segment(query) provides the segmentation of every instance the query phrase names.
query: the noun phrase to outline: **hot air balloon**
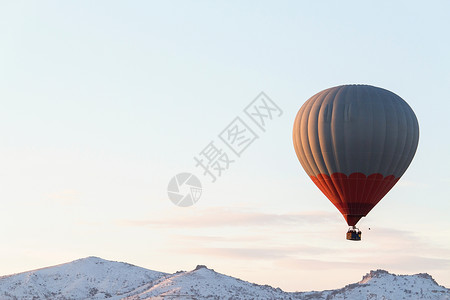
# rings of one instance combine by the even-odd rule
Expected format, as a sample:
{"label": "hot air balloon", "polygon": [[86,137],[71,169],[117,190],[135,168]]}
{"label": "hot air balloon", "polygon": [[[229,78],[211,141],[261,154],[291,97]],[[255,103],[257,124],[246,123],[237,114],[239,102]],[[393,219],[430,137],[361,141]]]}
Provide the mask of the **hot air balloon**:
{"label": "hot air balloon", "polygon": [[341,213],[350,227],[347,233],[347,240],[361,240],[361,232],[356,227],[357,222],[363,217],[367,215],[398,181],[410,164],[415,154],[418,145],[419,133],[418,121],[413,111],[407,103],[397,95],[387,90],[369,85],[342,85],[321,91],[306,101],[300,109],[294,122],[293,135],[294,146],[298,159],[309,177]]}

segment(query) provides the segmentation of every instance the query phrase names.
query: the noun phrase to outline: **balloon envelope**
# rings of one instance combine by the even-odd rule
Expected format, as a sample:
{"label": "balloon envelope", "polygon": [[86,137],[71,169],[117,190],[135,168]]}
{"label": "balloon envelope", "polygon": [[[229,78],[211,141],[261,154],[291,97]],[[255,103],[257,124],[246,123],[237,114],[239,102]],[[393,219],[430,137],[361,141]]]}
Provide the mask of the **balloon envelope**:
{"label": "balloon envelope", "polygon": [[417,148],[419,135],[418,121],[413,111],[405,101],[395,94],[387,90],[367,85],[344,85],[327,89],[318,93],[305,102],[295,118],[293,133],[294,147],[298,158],[305,171],[317,186],[321,190],[343,215],[349,226],[353,226],[377,204],[396,183],[406,170],[413,158]]}

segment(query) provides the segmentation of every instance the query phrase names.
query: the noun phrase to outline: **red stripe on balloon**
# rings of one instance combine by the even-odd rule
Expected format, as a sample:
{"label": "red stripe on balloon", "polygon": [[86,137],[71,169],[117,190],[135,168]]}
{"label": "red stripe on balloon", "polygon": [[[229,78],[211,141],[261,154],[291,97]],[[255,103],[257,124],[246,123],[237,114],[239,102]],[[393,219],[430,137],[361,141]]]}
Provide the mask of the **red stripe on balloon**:
{"label": "red stripe on balloon", "polygon": [[375,206],[399,180],[394,175],[384,176],[378,173],[371,174],[367,176],[361,173],[353,173],[348,176],[342,173],[334,173],[330,175],[320,174],[316,176],[309,176],[316,185],[335,206],[339,210],[346,220],[349,226],[353,226]]}

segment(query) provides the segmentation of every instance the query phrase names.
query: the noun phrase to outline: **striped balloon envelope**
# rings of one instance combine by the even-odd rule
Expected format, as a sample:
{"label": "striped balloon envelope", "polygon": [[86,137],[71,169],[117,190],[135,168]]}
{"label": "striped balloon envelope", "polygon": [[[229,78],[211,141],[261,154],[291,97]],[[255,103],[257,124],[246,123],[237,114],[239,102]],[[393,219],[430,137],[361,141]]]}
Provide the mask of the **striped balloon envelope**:
{"label": "striped balloon envelope", "polygon": [[342,214],[349,226],[353,226],[373,208],[397,182],[404,173],[413,159],[418,145],[419,133],[418,121],[413,111],[407,103],[397,95],[387,90],[369,85],[343,85],[324,90],[313,96],[303,104],[296,117],[293,130],[294,147],[299,160],[309,177]]}

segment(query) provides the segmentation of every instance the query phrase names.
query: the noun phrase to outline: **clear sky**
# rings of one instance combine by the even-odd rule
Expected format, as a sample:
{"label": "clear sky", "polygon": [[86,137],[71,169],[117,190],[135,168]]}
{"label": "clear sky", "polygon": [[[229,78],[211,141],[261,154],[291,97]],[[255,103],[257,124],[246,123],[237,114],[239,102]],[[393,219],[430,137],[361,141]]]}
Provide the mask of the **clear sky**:
{"label": "clear sky", "polygon": [[[253,282],[271,285],[289,291],[318,290],[336,288],[359,280],[367,271],[380,268],[403,275],[428,271],[440,284],[450,287],[450,148],[449,133],[450,41],[448,37],[450,1],[43,1],[3,1],[0,5],[0,234],[0,269],[2,275],[60,263],[91,255],[131,263],[151,269],[168,272],[193,269],[197,264],[204,264],[217,271]],[[389,89],[407,101],[416,113],[421,130],[418,150],[412,164],[398,184],[358,225],[363,231],[363,242],[345,241],[346,223],[340,214],[307,177],[294,152],[291,132],[296,112],[310,96],[326,88],[347,83],[365,83]],[[266,132],[257,131],[258,137],[214,184],[195,165],[194,158],[212,141],[220,145],[218,135],[237,116],[245,117],[243,109],[263,90],[284,112],[267,125]],[[194,206],[178,208],[168,199],[167,186],[170,179],[181,171],[197,174],[204,187],[202,197]]]}

